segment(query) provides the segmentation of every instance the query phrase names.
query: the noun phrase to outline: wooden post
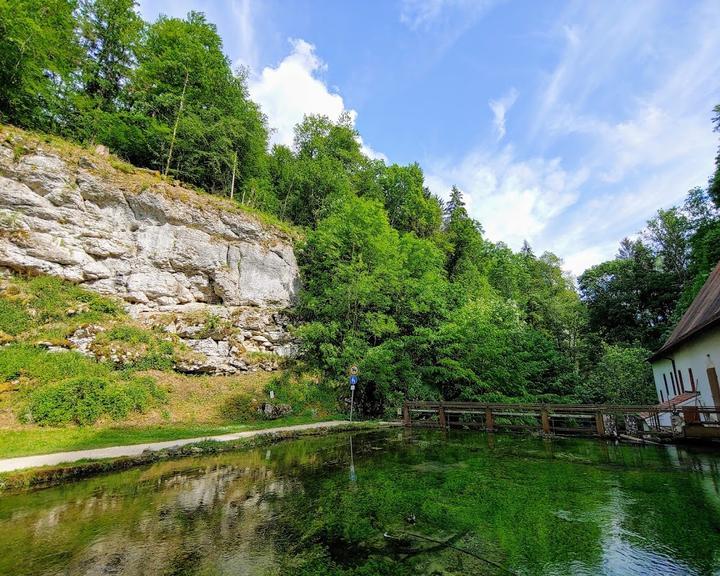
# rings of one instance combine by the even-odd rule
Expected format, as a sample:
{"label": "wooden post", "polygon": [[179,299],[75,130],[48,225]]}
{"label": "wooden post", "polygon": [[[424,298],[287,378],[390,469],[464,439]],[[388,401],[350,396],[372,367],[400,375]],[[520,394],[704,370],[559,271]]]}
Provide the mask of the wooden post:
{"label": "wooden post", "polygon": [[541,417],[543,433],[550,435],[550,421],[548,411],[544,406],[541,410]]}
{"label": "wooden post", "polygon": [[403,417],[404,425],[409,427],[410,425],[411,427],[411,420],[409,407],[406,402],[403,405]]}
{"label": "wooden post", "polygon": [[493,431],[494,429],[494,420],[492,411],[491,407],[487,406],[485,412],[486,431]]}
{"label": "wooden post", "polygon": [[604,420],[602,411],[596,411],[596,427],[597,435],[601,437],[605,436]]}
{"label": "wooden post", "polygon": [[446,416],[445,409],[442,403],[440,403],[438,408],[439,424],[440,428],[445,429],[446,427]]}
{"label": "wooden post", "polygon": [[715,366],[711,366],[706,369],[708,378],[710,389],[713,400],[714,406],[720,406],[720,384]]}

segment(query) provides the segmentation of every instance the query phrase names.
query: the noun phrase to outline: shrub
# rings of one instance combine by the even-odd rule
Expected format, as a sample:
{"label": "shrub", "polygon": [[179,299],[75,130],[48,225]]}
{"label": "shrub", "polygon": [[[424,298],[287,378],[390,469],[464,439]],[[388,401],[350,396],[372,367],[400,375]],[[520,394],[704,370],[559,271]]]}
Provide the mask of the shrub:
{"label": "shrub", "polygon": [[651,366],[647,361],[650,351],[640,347],[629,347],[618,345],[604,345],[602,357],[587,379],[578,387],[578,395],[582,402],[590,403],[629,404],[653,404],[657,402]]}
{"label": "shrub", "polygon": [[13,380],[22,376],[27,377],[39,385],[56,382],[75,377],[107,377],[111,371],[107,365],[95,362],[94,360],[74,351],[60,352],[49,352],[42,348],[25,344],[11,344],[0,349],[0,381],[6,381]]}
{"label": "shrub", "polygon": [[264,389],[267,394],[273,389],[277,403],[282,403],[291,405],[295,414],[302,415],[321,415],[325,416],[338,412],[338,391],[325,381],[318,382],[301,374],[292,375],[290,371],[286,371],[279,376],[274,378]]}
{"label": "shrub", "polygon": [[166,400],[166,394],[159,389],[152,378],[133,378],[127,381],[114,381],[107,378],[91,377],[77,377],[55,384],[44,386],[35,390],[30,396],[29,411],[33,420],[40,425],[60,425],[70,423],[82,425],[92,424],[105,414],[117,420],[126,417],[133,411],[141,412],[158,403]]}
{"label": "shrub", "polygon": [[260,405],[257,399],[245,393],[240,393],[227,399],[220,410],[222,417],[230,420],[242,422],[253,421],[264,418],[263,413],[258,411]]}
{"label": "shrub", "polygon": [[0,331],[15,336],[27,329],[30,323],[31,319],[23,307],[18,303],[9,301],[4,299],[0,299]]}
{"label": "shrub", "polygon": [[42,387],[34,391],[31,396],[29,410],[35,422],[42,425],[58,425],[73,422],[81,425],[92,424],[102,415],[105,410],[107,380],[102,378],[94,378],[78,377],[56,384]]}

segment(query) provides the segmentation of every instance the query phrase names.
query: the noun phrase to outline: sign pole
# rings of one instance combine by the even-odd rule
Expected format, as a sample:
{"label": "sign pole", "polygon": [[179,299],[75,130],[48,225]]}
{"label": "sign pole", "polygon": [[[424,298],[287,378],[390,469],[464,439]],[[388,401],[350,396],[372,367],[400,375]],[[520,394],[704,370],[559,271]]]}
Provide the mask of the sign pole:
{"label": "sign pole", "polygon": [[350,418],[350,422],[352,422],[353,416],[354,395],[354,391],[355,387],[353,384],[351,387],[351,403]]}
{"label": "sign pole", "polygon": [[351,391],[351,403],[350,418],[350,422],[352,422],[353,415],[354,401],[354,393],[356,385],[358,381],[358,367],[355,365],[353,365],[350,370],[350,377],[349,379]]}

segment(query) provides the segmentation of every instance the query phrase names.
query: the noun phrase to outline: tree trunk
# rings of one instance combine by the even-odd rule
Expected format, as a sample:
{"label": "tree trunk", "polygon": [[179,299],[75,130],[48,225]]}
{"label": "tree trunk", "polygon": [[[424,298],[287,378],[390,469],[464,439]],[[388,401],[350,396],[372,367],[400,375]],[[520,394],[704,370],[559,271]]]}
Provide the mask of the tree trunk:
{"label": "tree trunk", "polygon": [[176,116],[166,165],[164,175],[167,176],[170,168],[171,160],[179,122],[184,105],[186,90],[189,79],[189,70],[186,69],[185,79],[181,96],[178,112]]}

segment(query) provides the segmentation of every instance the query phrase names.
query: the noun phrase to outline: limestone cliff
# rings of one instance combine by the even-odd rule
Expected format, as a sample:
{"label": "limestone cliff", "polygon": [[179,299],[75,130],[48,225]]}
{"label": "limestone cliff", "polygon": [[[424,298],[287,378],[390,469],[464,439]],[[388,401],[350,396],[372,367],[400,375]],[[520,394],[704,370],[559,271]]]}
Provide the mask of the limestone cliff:
{"label": "limestone cliff", "polygon": [[168,330],[176,333],[208,359],[192,369],[227,372],[246,368],[248,353],[265,352],[286,355],[294,351],[283,311],[292,305],[298,288],[298,271],[290,235],[242,211],[228,200],[184,188],[149,171],[139,170],[107,155],[103,150],[93,152],[58,141],[46,143],[14,129],[0,127],[0,266],[21,273],[54,275],[126,301],[131,315],[148,323],[160,323]]}

